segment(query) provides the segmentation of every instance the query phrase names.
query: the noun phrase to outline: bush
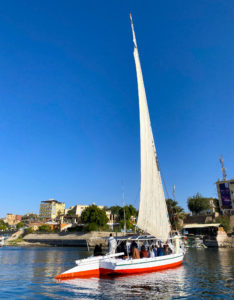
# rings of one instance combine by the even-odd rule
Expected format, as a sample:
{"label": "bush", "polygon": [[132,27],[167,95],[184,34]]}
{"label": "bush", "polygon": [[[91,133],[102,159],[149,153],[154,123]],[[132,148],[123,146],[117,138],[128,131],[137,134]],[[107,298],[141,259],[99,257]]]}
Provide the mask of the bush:
{"label": "bush", "polygon": [[22,236],[18,237],[17,239],[10,241],[9,242],[10,245],[15,246],[19,243],[24,241]]}
{"label": "bush", "polygon": [[73,227],[67,228],[67,232],[82,232],[86,231],[84,227],[85,226],[75,226],[77,227]]}
{"label": "bush", "polygon": [[222,227],[223,227],[226,232],[227,232],[231,229],[230,226],[230,218],[227,216],[220,216],[216,218],[215,221],[216,223],[220,223]]}
{"label": "bush", "polygon": [[21,222],[17,223],[16,228],[19,229],[23,227],[24,227],[24,222],[20,221]]}
{"label": "bush", "polygon": [[6,223],[2,220],[0,220],[0,230],[2,231],[6,231],[8,228],[8,224]]}
{"label": "bush", "polygon": [[33,228],[31,227],[25,229],[25,234],[30,234],[34,232]]}
{"label": "bush", "polygon": [[51,229],[49,225],[45,224],[38,227],[40,228],[38,230],[41,232],[51,232]]}
{"label": "bush", "polygon": [[88,231],[97,231],[98,229],[98,225],[95,223],[90,223],[88,226]]}

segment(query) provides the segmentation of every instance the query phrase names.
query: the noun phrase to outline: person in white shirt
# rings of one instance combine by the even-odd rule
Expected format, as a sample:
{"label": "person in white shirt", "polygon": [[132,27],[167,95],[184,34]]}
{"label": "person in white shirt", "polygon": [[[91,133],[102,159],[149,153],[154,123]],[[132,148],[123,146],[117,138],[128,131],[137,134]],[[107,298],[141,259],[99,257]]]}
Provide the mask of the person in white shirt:
{"label": "person in white shirt", "polygon": [[111,233],[109,238],[108,241],[108,254],[114,254],[117,247],[117,243],[115,239],[112,235],[112,233]]}
{"label": "person in white shirt", "polygon": [[149,256],[147,257],[151,258],[155,257],[154,250],[153,252],[153,248],[151,245],[148,252],[149,254]]}

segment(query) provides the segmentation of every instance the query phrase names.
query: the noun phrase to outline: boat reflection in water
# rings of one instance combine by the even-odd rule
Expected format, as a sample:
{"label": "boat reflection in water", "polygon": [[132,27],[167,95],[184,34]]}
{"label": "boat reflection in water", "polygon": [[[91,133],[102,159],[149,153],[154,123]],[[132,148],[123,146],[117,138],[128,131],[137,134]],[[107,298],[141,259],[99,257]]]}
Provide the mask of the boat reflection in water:
{"label": "boat reflection in water", "polygon": [[222,249],[214,248],[202,249],[190,248],[186,254],[182,265],[178,267],[156,272],[112,277],[81,279],[81,278],[60,281],[53,279],[53,275],[62,269],[67,269],[72,267],[75,259],[86,257],[91,254],[76,248],[53,248],[49,247],[41,248],[2,247],[0,251],[0,299],[101,299],[123,299],[128,298],[133,299],[142,296],[143,299],[167,299],[184,297],[190,299],[207,298],[212,299],[215,297],[222,299],[226,298],[230,299],[233,294],[234,262],[234,253],[233,249]]}
{"label": "boat reflection in water", "polygon": [[109,299],[113,298],[118,299],[126,297],[144,297],[155,298],[160,295],[164,294],[168,297],[185,297],[186,293],[184,289],[184,285],[185,271],[183,265],[170,269],[156,272],[130,275],[120,275],[116,277],[109,277],[83,279],[79,278],[62,281],[63,287],[70,293],[74,294],[79,291],[79,297],[82,297],[82,293],[87,297],[87,293],[92,297],[102,297]]}

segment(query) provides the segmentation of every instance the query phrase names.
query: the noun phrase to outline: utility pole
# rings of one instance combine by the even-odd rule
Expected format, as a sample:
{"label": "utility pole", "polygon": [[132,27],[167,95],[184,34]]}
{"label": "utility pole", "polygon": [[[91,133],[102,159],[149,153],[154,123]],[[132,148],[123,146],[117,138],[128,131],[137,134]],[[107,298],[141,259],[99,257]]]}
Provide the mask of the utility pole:
{"label": "utility pole", "polygon": [[224,166],[223,158],[221,154],[219,161],[220,159],[222,173],[223,175],[223,181],[226,181],[227,179],[226,168]]}

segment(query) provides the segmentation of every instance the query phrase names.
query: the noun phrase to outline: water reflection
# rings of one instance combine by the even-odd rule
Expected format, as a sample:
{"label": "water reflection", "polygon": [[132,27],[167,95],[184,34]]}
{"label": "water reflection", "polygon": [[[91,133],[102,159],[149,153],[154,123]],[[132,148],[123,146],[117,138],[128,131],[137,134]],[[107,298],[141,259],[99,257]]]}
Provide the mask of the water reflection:
{"label": "water reflection", "polygon": [[228,278],[233,278],[234,272],[233,274],[234,253],[232,249],[227,249],[209,248],[207,249],[190,249],[189,254],[185,258],[184,264],[186,265],[186,289],[190,289],[190,295],[202,294],[204,297],[214,295],[222,297],[229,297],[229,293],[233,294],[233,281],[227,286],[224,285]]}
{"label": "water reflection", "polygon": [[207,297],[230,298],[234,289],[233,281],[234,269],[234,253],[233,249],[190,249],[186,255],[182,266],[172,269],[150,273],[109,278],[74,279],[60,282],[54,279],[54,276],[74,266],[74,260],[88,256],[87,252],[81,251],[77,248],[10,248],[6,247],[0,249],[0,299],[66,299],[70,298],[89,299],[122,299],[126,298],[131,299],[139,298],[150,299],[190,298]]}
{"label": "water reflection", "polygon": [[176,296],[182,297],[186,296],[184,289],[184,275],[185,273],[183,265],[174,269],[142,274],[113,277],[109,278],[107,277],[103,278],[81,279],[76,279],[65,281],[64,283],[67,288],[74,293],[78,291],[85,296],[88,290],[90,295],[102,298],[111,299],[136,298],[141,297],[152,299],[159,299],[162,295],[169,297]]}

